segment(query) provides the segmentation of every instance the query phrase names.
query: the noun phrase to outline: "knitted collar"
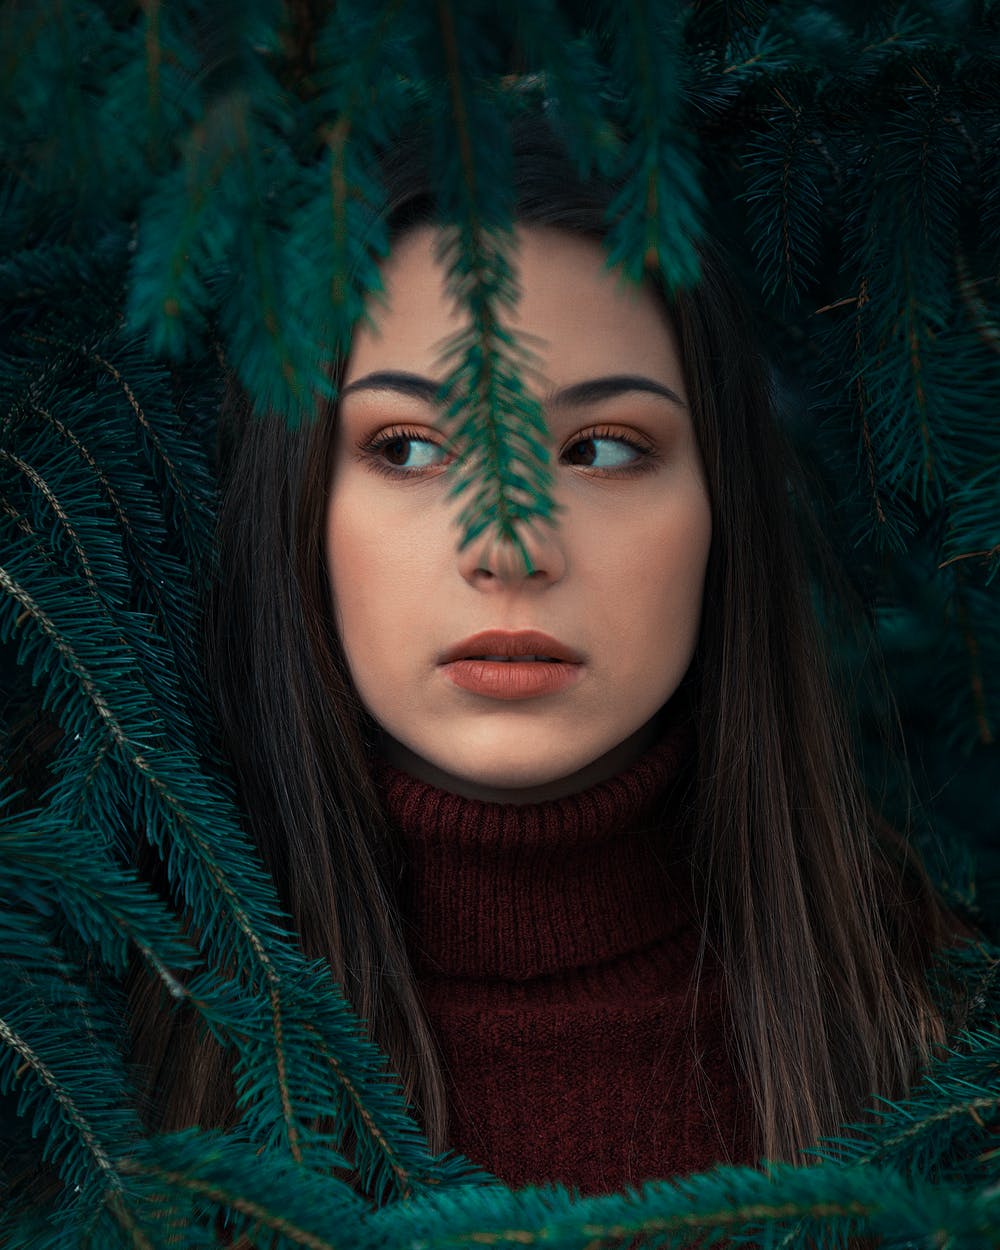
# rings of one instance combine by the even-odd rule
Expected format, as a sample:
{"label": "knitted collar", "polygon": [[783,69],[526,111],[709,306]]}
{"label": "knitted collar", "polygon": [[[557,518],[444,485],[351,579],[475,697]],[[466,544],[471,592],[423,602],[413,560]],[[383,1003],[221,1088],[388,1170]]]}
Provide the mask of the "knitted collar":
{"label": "knitted collar", "polygon": [[521,805],[473,800],[437,788],[379,760],[378,781],[389,818],[401,833],[408,869],[400,898],[417,975],[480,977],[520,980],[605,963],[659,941],[691,921],[692,911],[685,838],[676,809],[677,782],[694,757],[694,738],[691,723],[673,723],[654,746],[621,774],[563,799]]}

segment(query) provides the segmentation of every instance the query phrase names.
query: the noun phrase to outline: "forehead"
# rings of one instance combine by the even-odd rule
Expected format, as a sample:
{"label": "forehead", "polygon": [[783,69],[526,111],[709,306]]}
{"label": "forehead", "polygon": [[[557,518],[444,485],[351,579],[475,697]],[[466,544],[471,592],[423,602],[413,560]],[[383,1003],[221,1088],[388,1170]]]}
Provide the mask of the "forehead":
{"label": "forehead", "polygon": [[[514,264],[521,296],[515,309],[502,309],[502,320],[535,355],[538,369],[547,382],[556,387],[604,372],[644,372],[678,389],[680,369],[674,337],[658,295],[647,285],[637,287],[607,270],[601,243],[551,227],[526,226],[515,230]],[[406,234],[393,249],[382,269],[384,292],[368,304],[368,322],[357,327],[344,380],[345,385],[371,371],[389,369],[442,377],[442,347],[470,323],[447,289],[446,271],[436,253],[441,233],[433,227],[423,227]]]}

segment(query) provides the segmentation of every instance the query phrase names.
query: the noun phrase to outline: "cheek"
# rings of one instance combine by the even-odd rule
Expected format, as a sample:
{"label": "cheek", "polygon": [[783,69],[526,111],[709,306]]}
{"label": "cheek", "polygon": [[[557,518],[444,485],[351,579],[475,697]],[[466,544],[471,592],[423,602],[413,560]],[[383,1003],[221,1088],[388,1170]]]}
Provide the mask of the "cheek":
{"label": "cheek", "polygon": [[396,510],[381,503],[377,491],[353,489],[353,483],[334,486],[326,518],[326,559],[337,629],[348,660],[386,656],[391,660],[406,642],[414,616],[425,596],[430,572],[427,566],[428,540],[412,519],[399,518]]}
{"label": "cheek", "polygon": [[662,529],[659,545],[661,583],[670,597],[682,602],[700,612],[705,577],[712,536],[712,522],[710,506],[707,495],[701,494],[688,508],[669,519]]}
{"label": "cheek", "polygon": [[618,534],[604,533],[605,550],[610,558],[604,561],[604,584],[611,593],[603,596],[609,627],[631,644],[623,649],[645,665],[656,655],[662,655],[669,668],[690,659],[698,634],[712,530],[711,508],[707,494],[700,486],[664,505],[650,507],[641,521],[634,512]]}
{"label": "cheek", "polygon": [[326,563],[333,601],[336,628],[346,655],[353,667],[355,658],[378,633],[372,629],[372,622],[378,615],[379,586],[381,578],[379,546],[376,527],[364,523],[363,517],[342,488],[335,488],[326,518]]}

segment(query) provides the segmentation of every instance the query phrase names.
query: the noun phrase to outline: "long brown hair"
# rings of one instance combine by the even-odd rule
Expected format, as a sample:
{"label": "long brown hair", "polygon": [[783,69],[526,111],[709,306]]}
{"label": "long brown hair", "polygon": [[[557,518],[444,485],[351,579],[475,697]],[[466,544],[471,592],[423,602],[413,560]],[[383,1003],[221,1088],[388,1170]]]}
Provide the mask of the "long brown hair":
{"label": "long brown hair", "polygon": [[[713,532],[699,642],[689,678],[697,735],[694,866],[703,910],[703,943],[722,963],[738,1063],[755,1112],[760,1153],[786,1159],[862,1111],[873,1094],[900,1095],[944,1033],[925,981],[929,960],[945,937],[941,908],[903,838],[889,831],[868,798],[858,769],[848,710],[841,701],[810,597],[809,549],[835,614],[851,600],[810,514],[802,477],[773,417],[773,397],[744,306],[713,247],[705,244],[700,285],[662,300],[676,331],[712,502]],[[219,572],[208,616],[207,669],[244,817],[308,955],[323,956],[397,1073],[435,1148],[447,1143],[447,1110],[438,1061],[408,959],[395,897],[401,858],[372,778],[379,731],[353,687],[335,629],[322,542],[336,413],[294,431],[279,419],[252,420],[234,387],[227,416],[234,436],[218,530]],[[154,1076],[158,1122],[166,1127],[226,1121],[234,1114],[225,1057],[186,1020],[170,1019],[154,990],[137,979],[132,998],[134,1057]],[[602,238],[612,188],[580,181],[548,124],[535,121],[514,127],[517,219]],[[392,233],[433,220],[434,200],[422,147],[411,142],[384,163]]]}

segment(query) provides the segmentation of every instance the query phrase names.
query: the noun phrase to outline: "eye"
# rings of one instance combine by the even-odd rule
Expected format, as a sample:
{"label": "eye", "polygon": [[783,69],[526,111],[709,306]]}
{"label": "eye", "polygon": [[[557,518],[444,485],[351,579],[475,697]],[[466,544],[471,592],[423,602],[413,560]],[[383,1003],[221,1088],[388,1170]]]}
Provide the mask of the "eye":
{"label": "eye", "polygon": [[563,452],[563,458],[571,458],[571,463],[600,472],[622,476],[652,467],[655,455],[652,448],[621,432],[605,429],[596,429],[575,440]]}
{"label": "eye", "polygon": [[423,470],[444,464],[448,455],[447,449],[413,429],[391,428],[378,434],[362,447],[362,457],[374,470],[389,476],[416,476]]}

